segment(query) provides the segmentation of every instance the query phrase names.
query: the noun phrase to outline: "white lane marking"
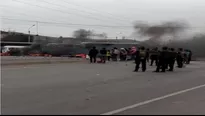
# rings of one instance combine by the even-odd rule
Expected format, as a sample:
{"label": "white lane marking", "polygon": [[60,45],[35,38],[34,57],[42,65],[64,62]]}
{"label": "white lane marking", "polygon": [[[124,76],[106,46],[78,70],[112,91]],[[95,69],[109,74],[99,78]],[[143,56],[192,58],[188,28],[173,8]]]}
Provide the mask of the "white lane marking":
{"label": "white lane marking", "polygon": [[148,104],[154,102],[168,98],[174,96],[178,95],[191,91],[205,87],[205,84],[198,86],[188,89],[176,92],[163,96],[149,100],[142,102],[129,106],[122,108],[116,110],[101,114],[102,115],[113,115],[127,110],[139,107],[140,106]]}

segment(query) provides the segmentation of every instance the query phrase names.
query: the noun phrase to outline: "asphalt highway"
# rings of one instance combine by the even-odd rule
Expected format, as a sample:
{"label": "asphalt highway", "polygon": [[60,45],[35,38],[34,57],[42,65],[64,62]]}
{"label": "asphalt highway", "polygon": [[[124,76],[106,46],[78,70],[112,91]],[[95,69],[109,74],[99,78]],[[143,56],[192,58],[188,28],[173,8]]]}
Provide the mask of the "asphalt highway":
{"label": "asphalt highway", "polygon": [[27,114],[34,115],[39,115],[40,114],[45,115],[66,114],[70,115],[85,114],[97,114],[112,115],[117,114],[121,115],[146,114],[168,114],[205,114],[205,62],[193,62],[182,69],[175,68],[175,72],[159,73],[153,73],[155,67],[148,66],[147,72],[132,72],[134,68],[134,64],[131,62],[110,62],[106,64],[91,64],[84,62],[85,63],[59,64],[47,64],[27,66],[13,66],[1,67],[1,113],[8,115],[8,114],[23,115]]}

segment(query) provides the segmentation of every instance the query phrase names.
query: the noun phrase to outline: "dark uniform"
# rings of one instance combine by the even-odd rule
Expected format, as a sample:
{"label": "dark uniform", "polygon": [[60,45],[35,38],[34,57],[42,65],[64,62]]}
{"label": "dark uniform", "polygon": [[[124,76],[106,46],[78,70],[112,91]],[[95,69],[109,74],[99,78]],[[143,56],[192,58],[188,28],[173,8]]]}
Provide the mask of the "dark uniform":
{"label": "dark uniform", "polygon": [[167,70],[169,67],[169,65],[171,61],[171,48],[168,48],[167,53],[166,64],[165,65]]}
{"label": "dark uniform", "polygon": [[177,53],[176,53],[174,48],[171,48],[169,54],[170,54],[168,63],[169,67],[169,71],[173,71],[176,58]]}
{"label": "dark uniform", "polygon": [[104,48],[100,50],[101,58],[102,63],[105,63],[106,62],[106,58],[107,50]]}
{"label": "dark uniform", "polygon": [[156,49],[151,50],[150,55],[151,62],[150,66],[152,66],[155,61],[155,63],[156,67],[158,63],[159,53],[158,48],[154,48]]}
{"label": "dark uniform", "polygon": [[187,50],[189,51],[188,59],[188,63],[189,65],[192,57],[192,51],[191,50]]}
{"label": "dark uniform", "polygon": [[181,48],[180,47],[177,53],[177,60],[178,68],[182,68],[183,66],[183,55],[184,57],[183,53],[183,49]]}
{"label": "dark uniform", "polygon": [[98,49],[97,51],[96,47],[94,47],[89,51],[90,63],[93,63],[93,59],[95,64],[96,62],[96,58],[98,53]]}
{"label": "dark uniform", "polygon": [[136,55],[135,62],[136,63],[135,70],[133,71],[138,72],[139,68],[139,65],[142,64],[142,71],[145,72],[146,70],[146,66],[147,56],[147,52],[144,47],[141,47],[140,49],[136,51]]}
{"label": "dark uniform", "polygon": [[169,52],[168,54],[168,48],[167,47],[163,47],[162,51],[160,53],[159,58],[159,62],[157,66],[156,72],[158,72],[160,71],[161,68],[163,70],[160,72],[166,72],[166,66],[168,63],[168,56]]}
{"label": "dark uniform", "polygon": [[185,50],[185,55],[186,53],[185,58],[185,63],[188,64],[189,64],[191,59],[191,55],[192,55],[190,50]]}
{"label": "dark uniform", "polygon": [[150,49],[149,48],[145,51],[147,51],[147,61],[149,64],[150,56]]}
{"label": "dark uniform", "polygon": [[185,50],[181,53],[183,53],[183,64],[186,64],[188,60],[188,58],[187,51]]}

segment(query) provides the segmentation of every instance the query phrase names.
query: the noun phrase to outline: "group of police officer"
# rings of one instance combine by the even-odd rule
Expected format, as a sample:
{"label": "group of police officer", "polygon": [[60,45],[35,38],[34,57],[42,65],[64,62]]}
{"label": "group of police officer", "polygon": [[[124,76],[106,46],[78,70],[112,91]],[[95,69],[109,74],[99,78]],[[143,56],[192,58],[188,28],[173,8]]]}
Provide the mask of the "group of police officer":
{"label": "group of police officer", "polygon": [[148,62],[151,60],[150,66],[152,66],[154,62],[157,67],[155,71],[153,72],[166,72],[166,70],[169,71],[174,71],[174,65],[177,60],[177,62],[178,68],[183,68],[183,65],[184,63],[189,64],[191,60],[192,54],[193,53],[189,50],[183,50],[183,48],[179,48],[177,51],[173,48],[164,47],[160,50],[159,51],[157,47],[152,49],[153,50],[146,49],[142,46],[136,51],[135,56],[135,62],[136,64],[134,72],[138,72],[140,67],[139,67],[141,63],[141,65],[142,71],[145,72],[146,70],[147,61]]}

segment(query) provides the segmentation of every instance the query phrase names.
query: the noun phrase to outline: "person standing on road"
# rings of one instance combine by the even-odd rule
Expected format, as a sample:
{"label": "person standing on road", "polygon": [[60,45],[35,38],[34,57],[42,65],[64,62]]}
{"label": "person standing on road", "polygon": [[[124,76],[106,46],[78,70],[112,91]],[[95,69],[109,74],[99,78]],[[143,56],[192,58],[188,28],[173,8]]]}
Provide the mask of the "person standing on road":
{"label": "person standing on road", "polygon": [[107,52],[106,48],[102,48],[100,51],[101,57],[101,61],[102,63],[106,63],[106,56]]}
{"label": "person standing on road", "polygon": [[177,60],[178,68],[182,68],[183,66],[183,52],[182,54],[183,50],[182,48],[179,48],[177,54]]}
{"label": "person standing on road", "polygon": [[121,48],[120,53],[120,61],[126,61],[127,57],[127,50],[126,52],[125,48]]}
{"label": "person standing on road", "polygon": [[160,72],[166,72],[166,66],[167,62],[168,58],[167,60],[168,56],[168,50],[167,52],[168,48],[167,47],[163,47],[161,52],[160,53],[159,58],[159,62],[157,66],[157,68],[155,72],[159,72],[162,67],[162,71]]}
{"label": "person standing on road", "polygon": [[153,66],[154,61],[156,66],[157,66],[158,62],[159,52],[157,47],[153,49],[152,48],[150,55],[151,62],[150,66]]}
{"label": "person standing on road", "polygon": [[96,58],[98,53],[98,49],[97,51],[96,47],[94,47],[89,51],[90,63],[93,63],[93,60],[95,64],[96,62]]}
{"label": "person standing on road", "polygon": [[148,48],[146,49],[147,55],[147,61],[149,64],[150,56],[150,49]]}
{"label": "person standing on road", "polygon": [[167,51],[167,55],[165,59],[166,61],[166,63],[165,66],[167,70],[169,67],[169,65],[171,61],[171,48],[168,48]]}
{"label": "person standing on road", "polygon": [[134,72],[138,72],[139,68],[139,65],[142,64],[142,71],[145,72],[146,70],[147,55],[147,50],[146,52],[145,47],[141,47],[140,49],[136,51],[135,63],[136,63],[135,69]]}
{"label": "person standing on road", "polygon": [[187,51],[186,48],[183,52],[183,58],[184,56],[183,63],[186,64],[188,60],[188,58]]}
{"label": "person standing on road", "polygon": [[107,54],[106,54],[108,62],[109,60],[110,62],[111,55],[111,51],[109,50],[107,50]]}
{"label": "person standing on road", "polygon": [[135,46],[131,47],[130,51],[131,59],[131,60],[135,60],[136,52],[138,48],[137,49]]}
{"label": "person standing on road", "polygon": [[189,51],[188,59],[188,63],[189,65],[192,57],[192,51],[191,50],[187,50]]}
{"label": "person standing on road", "polygon": [[174,66],[176,58],[177,53],[176,53],[174,48],[171,48],[170,51],[170,58],[168,64],[169,62],[169,70],[167,71],[173,71],[174,70]]}
{"label": "person standing on road", "polygon": [[113,61],[118,61],[119,50],[115,47],[114,46],[113,55]]}
{"label": "person standing on road", "polygon": [[190,63],[191,56],[190,58],[191,54],[190,50],[186,49],[188,50],[185,50],[185,55],[186,53],[185,57],[186,55],[185,59],[185,63],[188,64]]}

